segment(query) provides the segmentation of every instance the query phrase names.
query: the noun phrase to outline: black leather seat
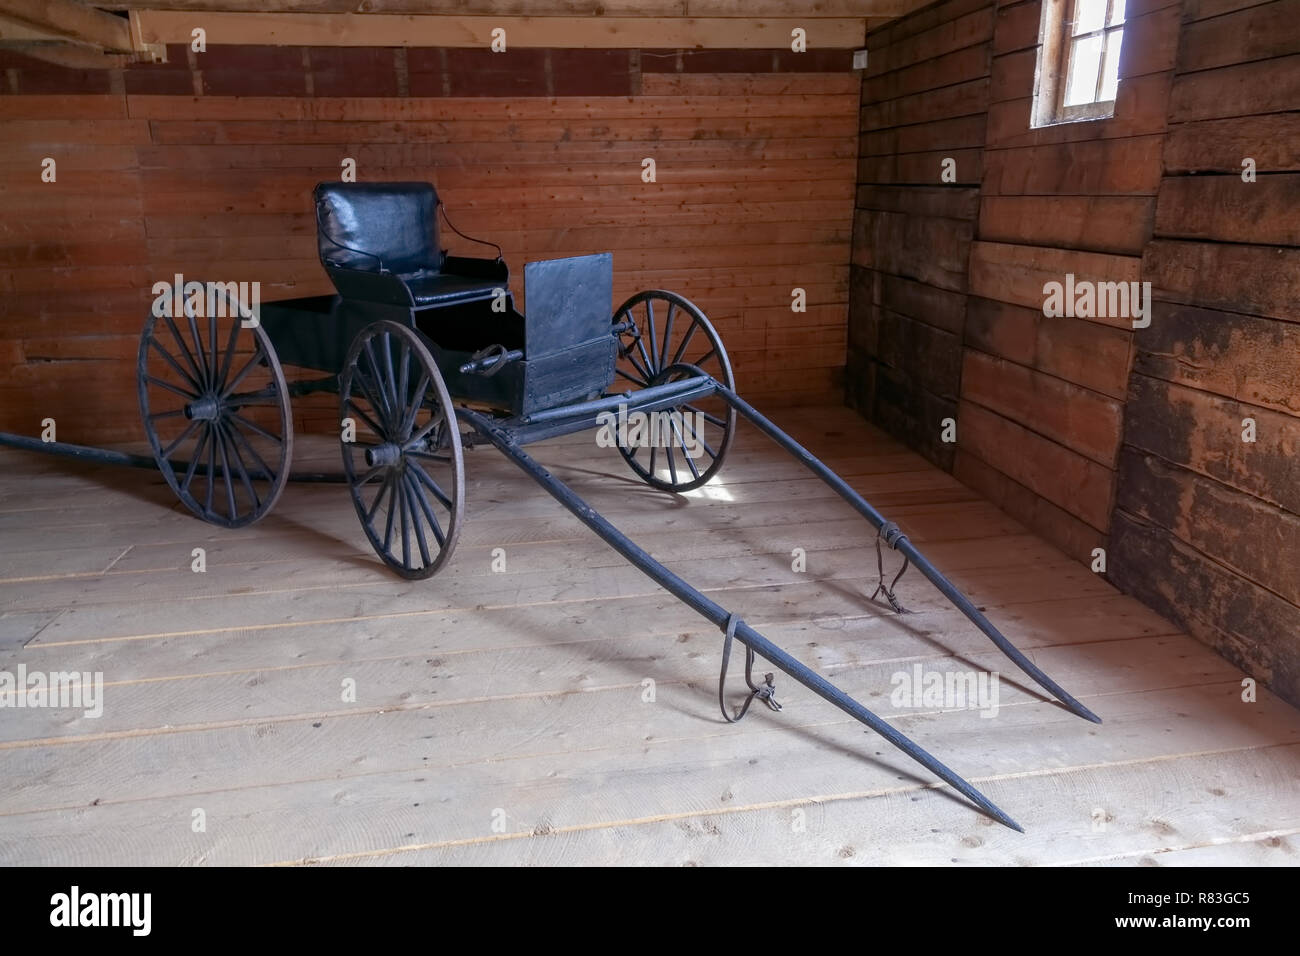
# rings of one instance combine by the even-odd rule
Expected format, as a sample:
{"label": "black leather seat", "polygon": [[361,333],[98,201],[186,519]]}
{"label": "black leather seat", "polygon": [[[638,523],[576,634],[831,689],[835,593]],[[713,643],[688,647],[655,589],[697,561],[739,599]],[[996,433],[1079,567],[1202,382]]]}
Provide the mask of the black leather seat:
{"label": "black leather seat", "polygon": [[[447,256],[439,247],[437,213],[438,197],[432,184],[416,182],[376,183],[318,183],[314,193],[317,220],[319,257],[340,291],[374,287],[349,280],[356,273],[375,273],[400,279],[416,308],[449,305],[492,297],[503,284],[500,275],[492,274],[504,269],[504,263]],[[459,274],[454,266],[474,270],[478,275]]]}
{"label": "black leather seat", "polygon": [[441,273],[406,276],[403,279],[417,307],[442,306],[492,297],[500,286],[499,282]]}

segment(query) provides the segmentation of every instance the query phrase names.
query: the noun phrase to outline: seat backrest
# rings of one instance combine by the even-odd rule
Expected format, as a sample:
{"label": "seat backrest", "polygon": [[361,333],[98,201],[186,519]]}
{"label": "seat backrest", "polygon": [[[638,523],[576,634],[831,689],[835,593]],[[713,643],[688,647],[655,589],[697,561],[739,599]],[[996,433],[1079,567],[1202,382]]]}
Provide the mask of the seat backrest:
{"label": "seat backrest", "polygon": [[437,271],[441,261],[436,213],[438,198],[434,188],[430,183],[411,182],[364,183],[324,182],[317,185],[314,192],[320,258],[323,264],[368,271],[386,270],[398,274],[427,270]]}

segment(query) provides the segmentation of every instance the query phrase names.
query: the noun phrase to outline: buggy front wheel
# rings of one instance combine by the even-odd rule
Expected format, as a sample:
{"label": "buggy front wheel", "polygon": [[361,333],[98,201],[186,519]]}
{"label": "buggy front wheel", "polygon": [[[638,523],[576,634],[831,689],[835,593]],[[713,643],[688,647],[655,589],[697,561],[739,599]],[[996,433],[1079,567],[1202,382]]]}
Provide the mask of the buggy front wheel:
{"label": "buggy front wheel", "polygon": [[351,345],[340,378],[343,460],[353,502],[365,533],[381,560],[408,580],[426,578],[437,572],[453,553],[464,516],[464,467],[461,441],[451,400],[433,356],[416,330],[392,321],[380,321],[363,328]]}

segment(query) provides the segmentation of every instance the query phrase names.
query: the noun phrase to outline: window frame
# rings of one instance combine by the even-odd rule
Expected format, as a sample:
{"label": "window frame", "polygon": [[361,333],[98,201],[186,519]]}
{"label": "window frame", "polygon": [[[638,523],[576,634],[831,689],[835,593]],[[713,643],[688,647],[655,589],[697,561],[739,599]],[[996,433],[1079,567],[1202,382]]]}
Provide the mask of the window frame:
{"label": "window frame", "polygon": [[1106,55],[1115,34],[1120,32],[1120,51],[1123,43],[1122,32],[1127,24],[1127,10],[1125,19],[1113,24],[1109,22],[1114,13],[1116,0],[1105,0],[1106,7],[1101,26],[1077,37],[1072,35],[1079,0],[1044,0],[1034,95],[1031,111],[1031,128],[1074,122],[1105,119],[1114,116],[1118,91],[1118,81],[1115,98],[1072,105],[1064,103],[1075,47],[1081,41],[1099,35],[1102,39],[1094,95],[1099,95],[1105,74]]}

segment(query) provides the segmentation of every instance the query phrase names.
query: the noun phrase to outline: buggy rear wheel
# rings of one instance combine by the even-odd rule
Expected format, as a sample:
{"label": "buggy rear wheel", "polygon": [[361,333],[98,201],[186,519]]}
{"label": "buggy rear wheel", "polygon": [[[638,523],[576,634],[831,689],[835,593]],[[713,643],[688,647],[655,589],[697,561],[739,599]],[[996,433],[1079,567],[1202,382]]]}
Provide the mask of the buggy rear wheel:
{"label": "buggy rear wheel", "polygon": [[187,508],[205,521],[232,529],[250,524],[265,516],[278,500],[288,476],[293,446],[292,417],[284,374],[272,345],[260,324],[244,325],[251,316],[236,299],[219,290],[200,302],[201,296],[184,299],[183,315],[172,317],[170,308],[156,308],[146,322],[137,356],[138,402],[147,438],[162,476]]}
{"label": "buggy rear wheel", "polygon": [[[719,334],[700,309],[684,297],[670,291],[652,290],[635,294],[614,312],[613,324],[627,326],[618,336],[615,389],[633,391],[706,373],[728,388],[735,388],[731,366]],[[672,492],[690,491],[707,483],[719,471],[734,435],[737,417],[735,409],[719,398],[711,397],[675,406],[665,428],[643,429],[639,441],[631,441],[632,429],[617,434],[618,449],[635,473],[653,487]]]}
{"label": "buggy rear wheel", "polygon": [[341,419],[352,419],[356,436],[351,442],[345,427],[342,444],[343,461],[354,505],[365,532],[380,559],[405,578],[418,580],[433,575],[453,554],[464,515],[464,467],[461,441],[453,406],[435,360],[415,329],[392,321],[380,321],[363,328],[351,345],[340,378]]}

